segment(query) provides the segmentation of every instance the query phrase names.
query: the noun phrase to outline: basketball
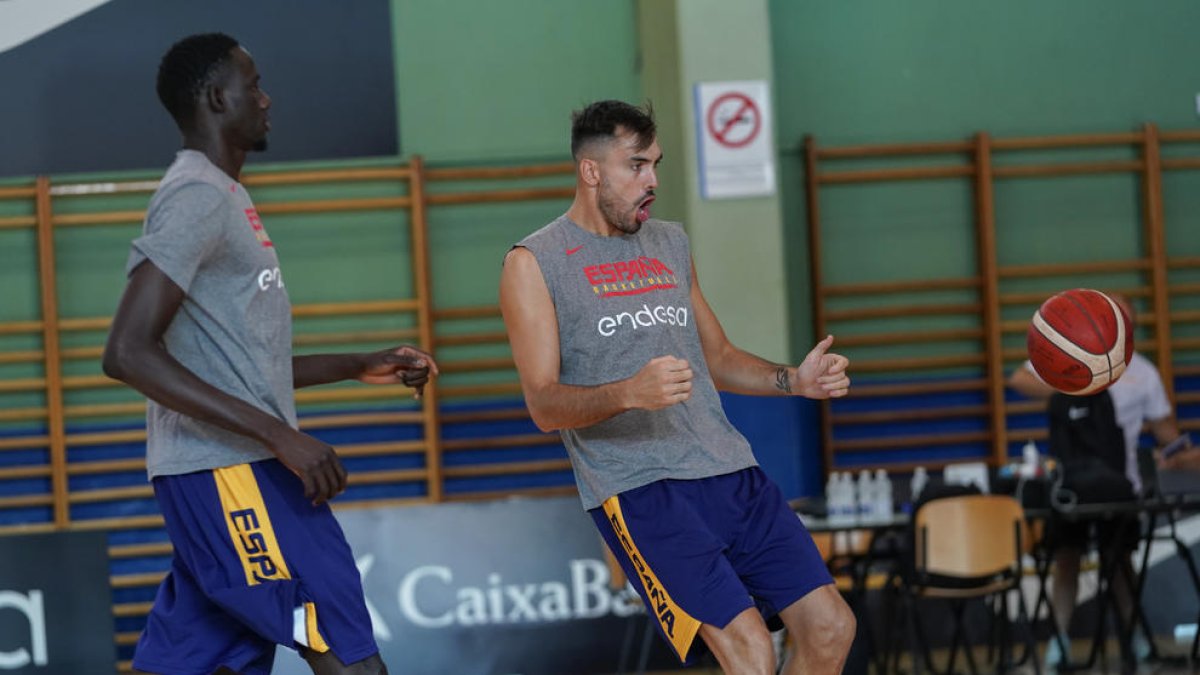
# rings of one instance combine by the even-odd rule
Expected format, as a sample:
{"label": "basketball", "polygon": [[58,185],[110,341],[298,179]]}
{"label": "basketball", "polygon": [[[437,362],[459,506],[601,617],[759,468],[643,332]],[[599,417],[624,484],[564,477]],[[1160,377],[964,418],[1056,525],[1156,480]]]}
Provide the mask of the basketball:
{"label": "basketball", "polygon": [[1124,372],[1132,356],[1134,344],[1130,318],[1119,304],[1103,293],[1089,289],[1074,289],[1061,292],[1046,300],[1034,315],[1027,332],[1027,347],[1029,358],[1037,374],[1050,386],[1064,393],[1075,395],[1094,394],[1113,384]]}

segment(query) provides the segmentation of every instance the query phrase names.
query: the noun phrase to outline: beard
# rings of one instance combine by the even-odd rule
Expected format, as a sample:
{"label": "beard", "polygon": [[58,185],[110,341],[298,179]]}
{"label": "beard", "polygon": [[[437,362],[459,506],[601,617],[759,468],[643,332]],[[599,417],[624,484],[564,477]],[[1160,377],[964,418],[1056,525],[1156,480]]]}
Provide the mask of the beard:
{"label": "beard", "polygon": [[251,150],[255,152],[265,152],[268,148],[268,139],[264,137],[252,143]]}
{"label": "beard", "polygon": [[607,182],[602,182],[598,197],[598,207],[607,222],[615,228],[625,234],[635,234],[640,230],[641,224],[636,217],[637,205],[629,209],[623,209],[609,193]]}

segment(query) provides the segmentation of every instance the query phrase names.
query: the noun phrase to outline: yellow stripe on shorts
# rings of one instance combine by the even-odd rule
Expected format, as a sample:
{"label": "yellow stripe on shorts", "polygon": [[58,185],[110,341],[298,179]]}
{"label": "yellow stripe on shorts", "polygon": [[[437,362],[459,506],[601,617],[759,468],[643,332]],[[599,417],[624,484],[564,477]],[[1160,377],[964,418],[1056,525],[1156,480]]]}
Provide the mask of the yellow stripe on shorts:
{"label": "yellow stripe on shorts", "polygon": [[329,651],[329,647],[318,630],[316,608],[315,604],[311,602],[304,603],[306,622],[307,645],[310,649],[319,653],[324,653]]}
{"label": "yellow stripe on shorts", "polygon": [[638,572],[638,578],[645,591],[645,597],[649,599],[648,610],[655,616],[674,648],[681,661],[686,661],[687,655],[702,622],[683,611],[671,598],[654,573],[646,563],[629,535],[617,496],[613,496],[603,503],[602,507],[619,541]]}
{"label": "yellow stripe on shorts", "polygon": [[244,569],[247,584],[251,586],[267,581],[291,579],[291,575],[281,553],[251,465],[243,464],[213,470],[214,476],[230,537]]}

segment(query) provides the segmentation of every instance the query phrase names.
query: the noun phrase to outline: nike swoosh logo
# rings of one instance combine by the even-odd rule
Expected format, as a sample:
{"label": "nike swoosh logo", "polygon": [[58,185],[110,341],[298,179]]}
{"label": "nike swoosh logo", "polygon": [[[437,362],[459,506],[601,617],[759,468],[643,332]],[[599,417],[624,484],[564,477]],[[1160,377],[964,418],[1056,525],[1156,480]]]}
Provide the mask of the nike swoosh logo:
{"label": "nike swoosh logo", "polygon": [[570,256],[582,249],[584,245],[580,245],[573,248],[569,248],[565,250],[566,255]]}
{"label": "nike swoosh logo", "polygon": [[0,54],[21,45],[111,0],[63,0],[59,2],[49,3],[39,0],[4,0],[0,5]]}

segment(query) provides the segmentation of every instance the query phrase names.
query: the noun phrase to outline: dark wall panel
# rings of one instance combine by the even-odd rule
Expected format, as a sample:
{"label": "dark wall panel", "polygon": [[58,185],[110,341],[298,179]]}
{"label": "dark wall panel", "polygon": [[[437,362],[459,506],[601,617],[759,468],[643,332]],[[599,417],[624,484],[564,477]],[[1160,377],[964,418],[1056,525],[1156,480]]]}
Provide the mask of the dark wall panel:
{"label": "dark wall panel", "polygon": [[166,167],[179,144],[178,131],[153,92],[158,60],[174,41],[190,33],[220,31],[237,38],[255,56],[265,89],[273,97],[271,152],[251,159],[281,161],[398,154],[394,68],[389,0],[357,0],[345,3],[322,0],[208,0],[192,3],[145,0],[115,0],[0,55],[0,82],[5,83],[0,105],[0,176]]}

